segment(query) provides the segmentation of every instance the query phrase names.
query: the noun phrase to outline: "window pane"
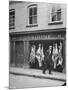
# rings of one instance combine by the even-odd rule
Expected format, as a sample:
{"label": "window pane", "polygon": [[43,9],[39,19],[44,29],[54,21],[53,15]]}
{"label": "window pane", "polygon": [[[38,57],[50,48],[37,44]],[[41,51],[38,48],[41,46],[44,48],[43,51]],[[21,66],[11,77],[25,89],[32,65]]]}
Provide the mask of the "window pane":
{"label": "window pane", "polygon": [[29,16],[32,16],[32,8],[29,8]]}
{"label": "window pane", "polygon": [[58,9],[57,12],[57,20],[61,20],[61,9]]}
{"label": "window pane", "polygon": [[9,15],[15,15],[15,11],[10,11]]}
{"label": "window pane", "polygon": [[34,10],[34,15],[37,15],[37,7],[35,7]]}
{"label": "window pane", "polygon": [[52,9],[52,13],[55,13],[56,12],[56,8],[54,6]]}
{"label": "window pane", "polygon": [[61,20],[61,12],[57,12],[57,20]]}
{"label": "window pane", "polygon": [[32,21],[32,17],[29,17],[29,24],[32,24],[33,20]]}
{"label": "window pane", "polygon": [[37,16],[34,16],[33,19],[33,24],[37,24]]}
{"label": "window pane", "polygon": [[56,15],[52,15],[52,21],[56,21]]}

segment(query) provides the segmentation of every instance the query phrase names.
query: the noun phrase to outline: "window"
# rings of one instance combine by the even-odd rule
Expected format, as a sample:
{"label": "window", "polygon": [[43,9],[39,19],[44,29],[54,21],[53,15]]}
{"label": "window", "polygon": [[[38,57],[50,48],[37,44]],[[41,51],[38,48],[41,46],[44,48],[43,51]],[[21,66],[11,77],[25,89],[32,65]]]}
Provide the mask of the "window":
{"label": "window", "polygon": [[53,22],[56,21],[60,21],[61,19],[61,8],[56,9],[54,6],[52,9],[51,18],[52,23]]}
{"label": "window", "polygon": [[10,29],[14,29],[15,27],[15,9],[11,9],[9,12],[9,27]]}
{"label": "window", "polygon": [[35,24],[37,24],[37,6],[35,5],[30,7],[29,8],[29,23],[30,25]]}

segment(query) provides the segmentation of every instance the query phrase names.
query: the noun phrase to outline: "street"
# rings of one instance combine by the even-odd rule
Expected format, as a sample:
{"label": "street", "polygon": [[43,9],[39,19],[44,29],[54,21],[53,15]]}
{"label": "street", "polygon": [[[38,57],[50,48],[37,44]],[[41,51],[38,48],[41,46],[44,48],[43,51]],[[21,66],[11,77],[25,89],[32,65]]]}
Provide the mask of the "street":
{"label": "street", "polygon": [[16,75],[10,74],[9,77],[9,84],[10,86],[8,87],[15,89],[29,88],[33,88],[42,87],[49,87],[52,86],[50,87],[55,86],[61,86],[64,82],[56,80],[44,79],[37,78],[25,76],[20,75]]}

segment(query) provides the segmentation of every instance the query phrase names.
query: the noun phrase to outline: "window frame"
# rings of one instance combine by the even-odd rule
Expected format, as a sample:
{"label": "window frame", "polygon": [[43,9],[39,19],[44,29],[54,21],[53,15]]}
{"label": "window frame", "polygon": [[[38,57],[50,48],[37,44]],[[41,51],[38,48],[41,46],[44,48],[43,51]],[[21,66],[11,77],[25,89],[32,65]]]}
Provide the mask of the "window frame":
{"label": "window frame", "polygon": [[[15,13],[15,9],[10,9],[9,12],[9,29],[15,29]],[[14,14],[12,14],[13,12]],[[11,13],[11,14],[10,15],[10,13]]]}
{"label": "window frame", "polygon": [[[28,25],[32,25],[32,26],[37,25],[37,22],[38,20],[37,20],[37,17],[38,15],[37,15],[38,13],[37,13],[37,10],[38,8],[37,8],[37,4],[33,4],[33,5],[28,6]],[[29,15],[30,11],[29,10],[32,9],[32,15],[31,16]],[[31,21],[31,23],[30,23],[30,18],[32,18],[33,21]],[[36,12],[34,10],[36,8]],[[36,13],[34,16],[34,12]],[[35,18],[36,18],[36,19]],[[36,21],[35,21],[36,20]]]}
{"label": "window frame", "polygon": [[[50,23],[62,22],[62,11],[61,6],[59,9],[55,7],[55,11],[53,13],[52,11],[53,7],[51,8],[50,19]],[[56,16],[54,21],[52,21],[53,16],[51,15],[54,14]],[[60,20],[58,20],[59,16],[58,18],[58,13],[60,13]],[[59,10],[60,10],[60,11],[59,12]]]}

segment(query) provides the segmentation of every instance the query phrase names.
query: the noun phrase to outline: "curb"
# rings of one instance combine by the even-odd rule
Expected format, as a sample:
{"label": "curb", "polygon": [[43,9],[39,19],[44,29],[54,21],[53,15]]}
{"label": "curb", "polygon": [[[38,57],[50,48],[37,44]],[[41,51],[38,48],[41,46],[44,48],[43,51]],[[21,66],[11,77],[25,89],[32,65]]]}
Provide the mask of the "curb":
{"label": "curb", "polygon": [[55,78],[51,77],[47,77],[47,75],[45,78],[45,76],[33,75],[22,73],[12,72],[9,72],[10,74],[19,75],[23,76],[21,75],[26,76],[33,77],[43,79],[48,79],[61,81],[66,82],[66,80],[64,79]]}

